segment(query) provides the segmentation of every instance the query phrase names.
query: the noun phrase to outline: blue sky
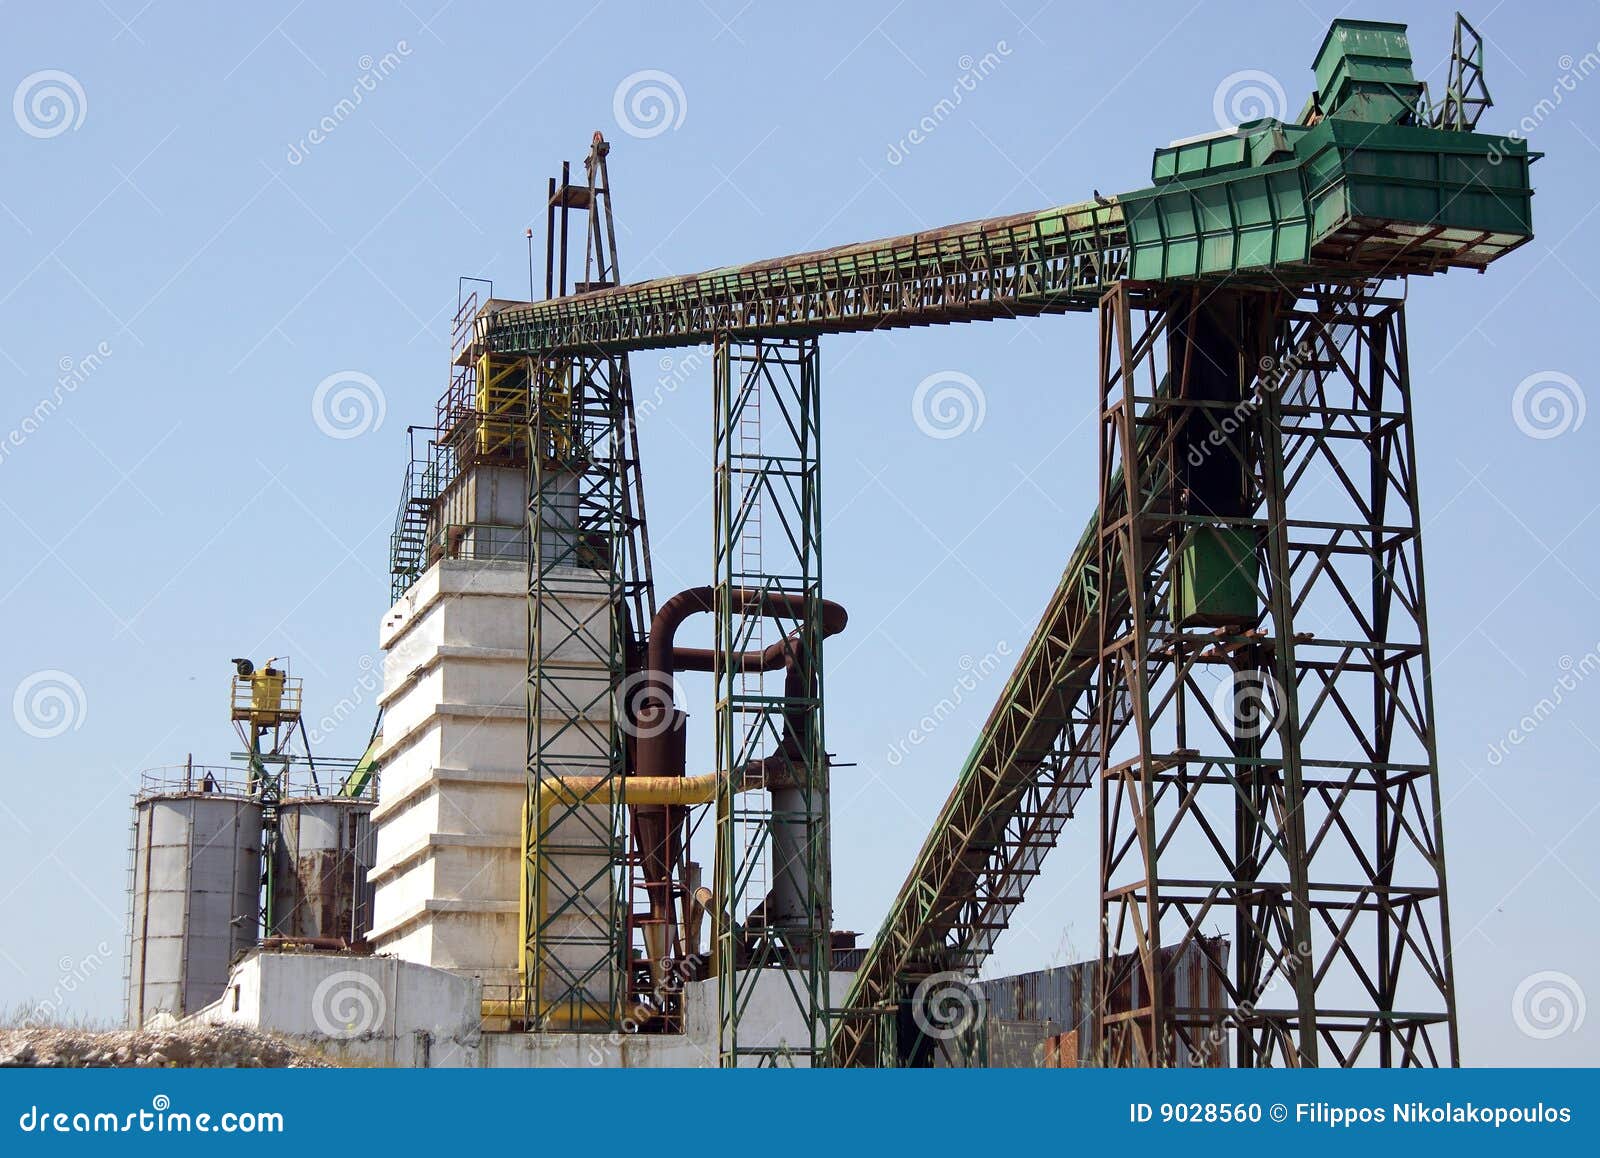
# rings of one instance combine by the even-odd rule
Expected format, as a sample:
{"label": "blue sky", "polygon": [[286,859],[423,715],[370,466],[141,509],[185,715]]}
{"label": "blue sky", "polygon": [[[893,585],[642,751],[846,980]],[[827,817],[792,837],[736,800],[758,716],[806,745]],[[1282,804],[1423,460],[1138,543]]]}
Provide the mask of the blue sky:
{"label": "blue sky", "polygon": [[[0,430],[15,433],[0,460],[1,694],[67,687],[66,722],[0,713],[0,1005],[51,996],[74,973],[67,1005],[93,1018],[119,1016],[128,798],[141,767],[225,756],[234,746],[222,703],[228,656],[291,654],[314,718],[362,692],[387,598],[387,542],[412,423],[428,422],[445,378],[458,275],[492,278],[507,296],[526,290],[525,227],[541,225],[544,179],[563,157],[579,162],[594,128],[608,134],[624,274],[650,278],[1144,187],[1153,147],[1216,127],[1215,105],[1238,75],[1297,114],[1311,84],[1310,60],[1335,14],[1408,20],[1419,72],[1441,80],[1451,14],[1438,4],[1140,5],[902,3],[504,5],[199,6],[110,0],[9,10],[0,77],[18,95],[0,133]],[[1464,1058],[1470,1063],[1555,1064],[1600,1060],[1600,1015],[1546,1039],[1518,1029],[1511,1002],[1524,979],[1552,971],[1600,997],[1599,681],[1576,680],[1558,709],[1513,745],[1510,731],[1600,644],[1600,495],[1588,483],[1600,418],[1527,434],[1512,407],[1518,384],[1542,374],[1576,407],[1596,388],[1591,342],[1600,298],[1600,78],[1571,79],[1600,51],[1600,9],[1588,2],[1541,5],[1538,20],[1503,2],[1468,13],[1488,39],[1493,131],[1524,121],[1536,150],[1535,240],[1485,275],[1422,279],[1410,286],[1410,332]],[[1094,502],[1093,324],[1064,318],[823,339],[827,584],[852,621],[829,655],[829,746],[841,758],[834,811],[838,925],[872,932],[999,688],[996,675],[903,761],[888,755],[975,662],[1021,649]],[[642,432],[661,592],[709,581],[709,369],[661,396]],[[1094,951],[1093,832],[1085,822],[1058,848],[991,971],[1033,969]],[[984,396],[983,421],[956,438],[930,438],[913,418],[916,385],[941,371],[969,375]],[[367,376],[374,408],[356,437],[329,437],[312,406],[319,383],[347,371]],[[670,75],[671,125],[617,123],[618,86],[647,69]],[[994,62],[920,143],[907,136],[986,57]],[[358,752],[371,720],[365,707],[321,745],[329,755]],[[641,395],[663,374],[655,354],[634,360]],[[692,686],[689,707],[709,720],[709,687]],[[54,87],[67,107],[27,99]],[[60,403],[23,430],[42,398]]]}

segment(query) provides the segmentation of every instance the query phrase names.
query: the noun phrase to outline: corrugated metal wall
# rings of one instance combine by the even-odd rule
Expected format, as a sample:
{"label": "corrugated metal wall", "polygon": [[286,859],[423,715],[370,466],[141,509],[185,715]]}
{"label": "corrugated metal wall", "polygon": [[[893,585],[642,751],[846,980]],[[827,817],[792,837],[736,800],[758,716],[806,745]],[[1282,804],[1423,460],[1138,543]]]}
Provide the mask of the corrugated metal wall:
{"label": "corrugated metal wall", "polygon": [[[976,982],[984,1001],[983,1041],[961,1050],[949,1049],[939,1051],[938,1065],[986,1065],[993,1068],[1034,1068],[1052,1061],[1057,1065],[1092,1065],[1094,1044],[1093,1008],[1100,962],[1088,961],[1066,966]],[[1215,1010],[1219,1029],[1228,1007],[1222,976],[1210,967],[1199,945],[1191,944],[1174,966],[1174,987],[1183,1005],[1196,1010]],[[1200,1059],[1180,1044],[1176,1067],[1229,1065],[1227,1036],[1218,1032],[1218,1056]],[[1054,1058],[1062,1043],[1050,1044],[1050,1039],[1076,1031],[1076,1058]],[[1206,949],[1226,965],[1230,946],[1224,938],[1207,941]],[[1116,1004],[1125,1007],[1136,1003],[1129,994]],[[1136,984],[1141,978],[1137,971],[1132,972]]]}

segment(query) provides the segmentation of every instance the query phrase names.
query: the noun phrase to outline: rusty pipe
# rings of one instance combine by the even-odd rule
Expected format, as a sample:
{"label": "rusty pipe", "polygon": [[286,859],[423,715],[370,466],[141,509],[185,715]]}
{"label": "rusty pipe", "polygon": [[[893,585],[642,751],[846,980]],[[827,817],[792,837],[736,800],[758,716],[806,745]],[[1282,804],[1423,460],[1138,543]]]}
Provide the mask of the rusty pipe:
{"label": "rusty pipe", "polygon": [[[683,590],[662,604],[652,621],[647,648],[644,686],[647,691],[638,706],[639,738],[637,748],[637,771],[639,775],[669,775],[682,774],[673,758],[672,726],[665,717],[672,711],[670,677],[678,671],[715,671],[716,649],[676,647],[676,631],[690,616],[715,611],[715,589],[707,585]],[[758,610],[763,615],[798,619],[806,613],[806,595],[735,587],[732,594],[740,611]],[[733,670],[742,672],[775,671],[795,661],[800,641],[792,634],[758,652],[742,652],[731,658]],[[847,625],[848,614],[840,604],[821,600],[822,634],[824,638],[840,633]]]}
{"label": "rusty pipe", "polygon": [[[714,649],[676,647],[676,631],[690,616],[716,610],[716,588],[702,585],[682,591],[663,602],[651,622],[641,696],[635,711],[636,732],[634,776],[630,777],[629,804],[634,804],[630,783],[641,778],[682,777],[684,756],[683,714],[672,706],[671,675],[678,671],[715,671],[718,655]],[[686,814],[681,804],[642,804],[633,809],[635,837],[651,911],[663,928],[671,928],[671,879],[682,854],[682,828]],[[733,670],[743,672],[786,670],[785,696],[804,697],[812,676],[802,670],[800,639],[791,634],[760,651],[738,653],[729,660]],[[799,620],[807,613],[806,595],[735,587],[731,595],[739,611]],[[801,742],[794,720],[787,720],[778,751],[744,768],[742,779],[764,785],[768,773],[788,763]],[[820,607],[822,637],[832,636],[845,628],[849,617],[842,605],[823,600]]]}

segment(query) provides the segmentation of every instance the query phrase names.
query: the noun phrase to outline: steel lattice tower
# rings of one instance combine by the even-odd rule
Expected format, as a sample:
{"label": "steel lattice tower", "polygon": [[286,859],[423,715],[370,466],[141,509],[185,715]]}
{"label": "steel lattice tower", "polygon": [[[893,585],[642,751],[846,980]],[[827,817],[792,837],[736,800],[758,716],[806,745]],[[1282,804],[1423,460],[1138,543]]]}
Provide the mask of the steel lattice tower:
{"label": "steel lattice tower", "polygon": [[[715,345],[714,395],[717,799],[716,820],[717,973],[719,984],[719,1057],[722,1065],[822,1064],[828,1044],[828,975],[831,951],[829,879],[828,764],[823,738],[819,355],[816,338],[738,342],[722,338]],[[761,650],[766,639],[794,639],[799,661],[784,673],[741,672],[729,657]],[[799,1036],[785,1036],[744,1016],[758,986],[779,990],[778,1004],[795,1015]],[[766,790],[746,791],[757,768]]]}
{"label": "steel lattice tower", "polygon": [[[1207,1063],[1231,1041],[1236,1065],[1454,1065],[1457,1045],[1403,305],[1365,285],[1329,285],[1304,291],[1163,287],[1129,282],[1107,293],[1100,308],[1100,575],[1133,594],[1125,611],[1104,600],[1100,618],[1102,960],[1132,953],[1122,969],[1104,969],[1098,1003],[1100,1044],[1108,1064]],[[1175,951],[1198,945],[1225,981],[1226,1008],[1208,1008],[1174,982]],[[1203,934],[1229,934],[1232,961]],[[1127,690],[1126,727],[1110,706]]]}
{"label": "steel lattice tower", "polygon": [[625,993],[626,897],[624,807],[625,742],[616,690],[624,677],[625,593],[621,562],[628,531],[623,475],[616,359],[575,357],[538,361],[531,369],[534,402],[530,419],[528,766],[526,829],[530,835],[524,882],[526,924],[523,969],[528,1024],[538,1028],[611,1027],[619,1021]]}

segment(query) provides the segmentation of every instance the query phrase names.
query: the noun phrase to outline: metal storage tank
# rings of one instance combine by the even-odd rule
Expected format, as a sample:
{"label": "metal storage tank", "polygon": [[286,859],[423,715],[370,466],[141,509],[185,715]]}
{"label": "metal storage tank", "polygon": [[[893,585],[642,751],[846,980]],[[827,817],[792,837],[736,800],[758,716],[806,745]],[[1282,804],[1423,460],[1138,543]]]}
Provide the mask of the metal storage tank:
{"label": "metal storage tank", "polygon": [[360,945],[371,925],[374,887],[367,881],[375,850],[375,834],[370,820],[374,800],[336,797],[309,797],[283,800],[278,807],[279,838],[273,856],[272,936]]}
{"label": "metal storage tank", "polygon": [[192,769],[200,778],[148,788],[135,799],[133,820],[127,1008],[129,1025],[140,1026],[160,1010],[182,1017],[218,999],[225,990],[231,964],[239,952],[258,943],[262,825],[262,805],[246,796],[243,785],[232,784],[202,769]]}

